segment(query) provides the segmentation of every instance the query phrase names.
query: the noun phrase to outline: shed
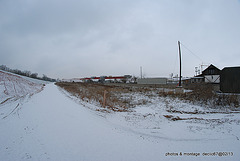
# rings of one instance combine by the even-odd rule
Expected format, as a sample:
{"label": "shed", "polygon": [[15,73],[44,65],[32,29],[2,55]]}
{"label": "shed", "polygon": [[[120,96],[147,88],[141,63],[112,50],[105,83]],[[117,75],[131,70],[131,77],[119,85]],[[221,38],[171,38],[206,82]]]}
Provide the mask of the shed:
{"label": "shed", "polygon": [[226,67],[222,70],[220,80],[220,90],[225,93],[240,93],[240,67]]}
{"label": "shed", "polygon": [[191,83],[200,83],[204,82],[204,77],[192,77],[191,79]]}

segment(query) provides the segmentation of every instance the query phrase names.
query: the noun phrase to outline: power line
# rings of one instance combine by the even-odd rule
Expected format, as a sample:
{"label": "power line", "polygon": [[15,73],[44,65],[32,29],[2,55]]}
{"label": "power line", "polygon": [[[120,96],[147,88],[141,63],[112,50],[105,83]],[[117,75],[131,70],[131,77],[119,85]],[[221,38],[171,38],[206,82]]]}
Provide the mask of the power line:
{"label": "power line", "polygon": [[188,48],[182,43],[180,44],[186,49],[193,55],[197,58],[202,62],[204,61],[197,55]]}

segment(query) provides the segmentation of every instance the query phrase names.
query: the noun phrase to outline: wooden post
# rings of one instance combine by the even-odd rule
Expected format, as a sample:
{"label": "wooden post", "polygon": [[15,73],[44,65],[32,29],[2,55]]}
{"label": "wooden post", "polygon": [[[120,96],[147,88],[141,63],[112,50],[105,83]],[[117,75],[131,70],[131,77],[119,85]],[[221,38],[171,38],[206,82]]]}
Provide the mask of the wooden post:
{"label": "wooden post", "polygon": [[105,89],[104,91],[103,101],[103,105],[104,109],[106,105],[106,95],[107,91]]}
{"label": "wooden post", "polygon": [[179,54],[180,66],[180,70],[179,83],[179,87],[181,87],[181,76],[182,78],[181,73],[181,67],[182,69],[181,60],[181,52],[180,45],[180,41],[178,41],[179,50]]}

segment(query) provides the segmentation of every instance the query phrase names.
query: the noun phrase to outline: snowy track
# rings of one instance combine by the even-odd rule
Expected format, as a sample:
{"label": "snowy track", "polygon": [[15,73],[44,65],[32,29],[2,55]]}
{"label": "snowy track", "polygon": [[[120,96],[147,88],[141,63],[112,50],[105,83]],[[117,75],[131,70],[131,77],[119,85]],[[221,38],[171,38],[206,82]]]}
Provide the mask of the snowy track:
{"label": "snowy track", "polygon": [[19,110],[21,109],[21,105],[28,101],[31,97],[33,95],[39,92],[43,89],[43,85],[40,82],[36,83],[38,81],[33,79],[21,76],[3,71],[0,70],[0,118],[4,119],[15,113],[19,114]]}
{"label": "snowy track", "polygon": [[[42,92],[33,95],[31,99],[22,104],[18,114],[13,114],[9,117],[0,120],[0,129],[1,133],[0,142],[0,160],[9,161],[18,160],[45,160],[62,161],[66,160],[77,161],[95,161],[121,161],[144,161],[149,160],[153,161],[166,160],[225,160],[238,161],[240,156],[239,150],[240,148],[240,142],[235,137],[231,137],[219,139],[217,131],[213,132],[211,136],[202,139],[203,137],[193,139],[186,139],[188,136],[181,136],[181,125],[176,130],[174,124],[166,124],[162,130],[168,130],[169,136],[157,137],[142,135],[141,131],[137,132],[129,127],[120,126],[111,119],[98,116],[92,111],[76,103],[67,97],[53,84],[48,84]],[[215,156],[202,156],[202,153],[219,152],[233,152],[233,156],[227,156],[223,157]],[[201,153],[201,156],[165,156],[169,153],[173,153],[187,152],[196,152]],[[173,136],[178,136],[178,139],[173,139]],[[159,132],[162,129],[154,129]],[[189,136],[189,138],[193,138],[196,136]]]}

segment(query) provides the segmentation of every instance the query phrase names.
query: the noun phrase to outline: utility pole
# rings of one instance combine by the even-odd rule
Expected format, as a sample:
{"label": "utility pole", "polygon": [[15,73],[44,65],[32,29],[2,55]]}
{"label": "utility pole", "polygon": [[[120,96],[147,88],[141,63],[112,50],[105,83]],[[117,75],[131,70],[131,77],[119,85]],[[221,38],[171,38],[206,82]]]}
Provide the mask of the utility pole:
{"label": "utility pole", "polygon": [[140,66],[140,76],[142,80],[142,66]]}
{"label": "utility pole", "polygon": [[179,53],[180,66],[180,70],[179,81],[179,87],[181,87],[181,76],[182,78],[181,72],[182,68],[181,70],[182,67],[181,62],[181,52],[180,45],[180,41],[178,41]]}

